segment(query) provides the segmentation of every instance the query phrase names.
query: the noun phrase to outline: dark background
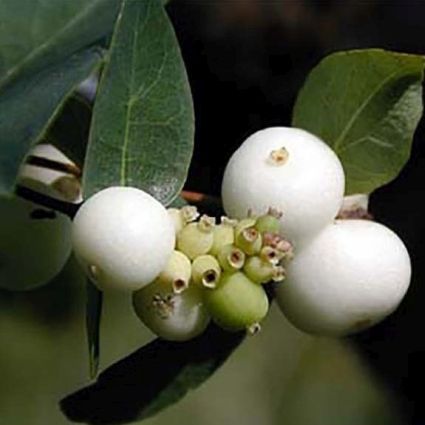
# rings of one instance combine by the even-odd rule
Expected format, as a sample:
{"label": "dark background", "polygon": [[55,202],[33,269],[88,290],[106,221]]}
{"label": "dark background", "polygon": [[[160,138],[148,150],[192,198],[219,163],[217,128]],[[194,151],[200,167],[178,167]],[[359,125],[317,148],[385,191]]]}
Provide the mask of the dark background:
{"label": "dark background", "polygon": [[[225,165],[231,154],[248,135],[257,130],[274,125],[290,125],[292,108],[297,94],[310,69],[329,53],[345,49],[378,47],[397,51],[421,54],[425,52],[425,1],[315,1],[311,0],[273,1],[246,0],[212,1],[177,0],[168,5],[168,9],[181,45],[193,93],[196,117],[196,138],[194,159],[186,187],[191,190],[219,195],[221,179]],[[405,242],[412,256],[413,268],[413,282],[405,299],[396,313],[379,325],[370,330],[352,338],[366,359],[395,392],[402,408],[412,424],[425,423],[422,364],[424,359],[425,337],[423,330],[425,290],[422,284],[425,271],[424,247],[425,243],[425,206],[423,202],[425,169],[424,125],[423,121],[416,132],[411,159],[398,178],[372,195],[370,209],[376,219],[394,229]]]}

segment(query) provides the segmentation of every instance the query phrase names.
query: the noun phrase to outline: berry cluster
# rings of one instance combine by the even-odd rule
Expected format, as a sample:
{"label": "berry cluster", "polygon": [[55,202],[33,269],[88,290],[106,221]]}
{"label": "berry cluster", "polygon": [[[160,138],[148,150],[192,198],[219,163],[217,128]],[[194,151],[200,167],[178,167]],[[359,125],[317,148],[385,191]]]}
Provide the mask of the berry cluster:
{"label": "berry cluster", "polygon": [[168,210],[176,231],[176,247],[167,264],[154,282],[134,293],[133,298],[134,309],[139,317],[150,329],[163,338],[177,340],[189,339],[201,333],[208,323],[210,317],[223,328],[234,331],[245,329],[254,332],[259,329],[259,323],[265,316],[268,310],[269,303],[265,292],[261,285],[271,281],[281,282],[286,276],[284,263],[292,257],[292,245],[279,235],[279,213],[273,210],[261,216],[245,218],[239,221],[223,217],[218,225],[214,218],[204,215],[200,217],[196,207],[188,206],[179,210],[174,208]]}
{"label": "berry cluster", "polygon": [[[110,187],[99,192],[84,202],[74,219],[73,232],[74,252],[92,280],[100,289],[117,288],[134,292],[133,303],[137,315],[157,334],[166,339],[185,340],[200,334],[211,319],[227,330],[257,330],[259,322],[265,317],[269,304],[262,284],[271,281],[279,282],[286,277],[285,285],[277,285],[276,297],[283,314],[298,328],[311,333],[338,336],[363,329],[383,319],[397,307],[410,284],[411,268],[409,255],[402,241],[388,228],[375,222],[358,218],[371,218],[366,214],[341,214],[344,220],[336,218],[343,204],[345,179],[343,168],[337,156],[323,141],[306,131],[293,128],[277,127],[259,131],[248,138],[233,155],[225,170],[222,187],[223,207],[228,216],[217,225],[214,218],[199,214],[194,207],[167,210],[151,196],[139,189],[126,187]],[[292,256],[293,248],[296,253],[293,261],[287,262]]]}
{"label": "berry cluster", "polygon": [[[343,199],[345,178],[342,165],[333,151],[322,141],[315,136],[301,129],[280,127],[275,127],[259,131],[250,136],[233,155],[226,168],[222,185],[223,206],[228,215],[243,218],[248,209],[259,213],[269,207],[277,208],[283,212],[281,219],[281,231],[290,238],[295,247],[296,256],[287,269],[287,283],[276,288],[277,300],[283,313],[296,326],[304,331],[323,335],[338,336],[361,330],[378,322],[395,310],[406,292],[410,282],[411,268],[409,255],[403,243],[396,234],[385,226],[369,220],[361,220],[357,218],[370,218],[363,207],[346,215],[345,209],[349,203],[364,202],[366,196]],[[344,210],[339,216],[347,220],[335,219],[342,206]]]}

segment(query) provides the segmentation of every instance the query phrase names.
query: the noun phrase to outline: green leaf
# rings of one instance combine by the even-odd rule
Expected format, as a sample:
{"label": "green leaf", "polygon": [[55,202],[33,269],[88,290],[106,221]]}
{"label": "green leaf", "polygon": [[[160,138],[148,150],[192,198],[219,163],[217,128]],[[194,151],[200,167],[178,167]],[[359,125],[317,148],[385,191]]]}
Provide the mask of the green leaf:
{"label": "green leaf", "polygon": [[193,148],[194,124],[193,109],[189,85],[177,40],[160,0],[131,1],[124,0],[117,22],[111,44],[111,55],[101,79],[93,114],[93,119],[83,178],[84,193],[88,196],[108,186],[119,185],[136,186],[150,193],[165,204],[170,203],[180,191],[186,178]]}
{"label": "green leaf", "polygon": [[87,100],[75,93],[68,98],[44,136],[43,140],[56,146],[69,158],[82,169],[83,167],[89,133],[92,111],[92,107]]}
{"label": "green leaf", "polygon": [[102,309],[103,299],[103,293],[96,288],[88,279],[86,285],[86,295],[87,299],[86,304],[86,328],[89,352],[89,363],[90,377],[94,379],[97,375],[99,363],[100,345],[100,326]]}
{"label": "green leaf", "polygon": [[293,118],[293,125],[307,130],[319,136],[334,149],[342,162],[346,173],[346,193],[368,193],[394,179],[409,158],[413,135],[422,114],[422,82],[425,59],[421,56],[403,54],[376,49],[369,49],[335,53],[327,57],[311,72],[296,101]]}
{"label": "green leaf", "polygon": [[110,367],[100,374],[97,382],[70,395],[61,401],[61,409],[70,420],[91,424],[121,424],[143,419],[152,416],[161,410],[181,399],[191,389],[196,388],[216,371],[243,340],[245,333],[230,333],[222,330],[214,325],[210,325],[202,335],[187,342],[173,342],[157,339],[138,350]]}
{"label": "green leaf", "polygon": [[100,51],[96,48],[90,48],[72,55],[67,59],[44,69],[23,80],[18,80],[6,88],[0,95],[0,147],[0,195],[11,193],[14,188],[15,181],[19,168],[29,149],[44,131],[66,97],[74,88],[78,84],[98,66],[101,60]]}
{"label": "green leaf", "polygon": [[83,0],[61,1],[27,0],[1,0],[0,6],[0,93],[11,81],[32,75],[45,67],[64,60],[77,51],[94,43],[112,31],[120,4],[120,0]]}

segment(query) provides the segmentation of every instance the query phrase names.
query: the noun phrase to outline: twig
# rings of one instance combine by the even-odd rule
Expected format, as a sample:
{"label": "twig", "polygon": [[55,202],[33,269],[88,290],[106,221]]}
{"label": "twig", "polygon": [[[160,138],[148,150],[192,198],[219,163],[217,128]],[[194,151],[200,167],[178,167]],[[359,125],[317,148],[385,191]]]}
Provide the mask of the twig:
{"label": "twig", "polygon": [[66,172],[64,173],[70,174],[78,178],[82,177],[81,176],[81,170],[76,166],[72,164],[68,164],[53,160],[42,157],[32,155],[27,158],[27,164],[46,168],[57,171]]}
{"label": "twig", "polygon": [[27,200],[38,204],[46,208],[54,210],[62,213],[68,216],[72,219],[77,212],[82,203],[76,204],[64,201],[45,195],[33,190],[23,186],[18,185],[16,189],[16,194],[21,197]]}

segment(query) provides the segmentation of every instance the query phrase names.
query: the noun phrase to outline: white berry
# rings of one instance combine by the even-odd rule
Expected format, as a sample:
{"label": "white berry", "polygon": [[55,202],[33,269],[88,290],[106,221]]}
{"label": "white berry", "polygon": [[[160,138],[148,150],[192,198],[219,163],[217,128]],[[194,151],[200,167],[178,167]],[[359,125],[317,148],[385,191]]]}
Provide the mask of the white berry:
{"label": "white berry", "polygon": [[85,201],[75,217],[73,227],[73,245],[76,255],[95,284],[101,289],[110,288],[126,290],[137,290],[153,281],[165,267],[174,249],[175,241],[175,232],[173,223],[163,205],[150,195],[140,189],[128,187],[110,187],[97,193]]}
{"label": "white berry", "polygon": [[210,321],[210,317],[202,300],[202,286],[192,284],[184,291],[177,295],[170,284],[158,279],[149,285],[133,294],[133,306],[136,313],[140,320],[158,336],[167,340],[180,341],[188,340],[202,333],[205,329]]}
{"label": "white berry", "polygon": [[[26,290],[33,289],[42,285],[53,279],[61,270],[69,258],[71,251],[71,220],[66,216],[17,197],[0,199],[0,287],[11,290]],[[73,178],[76,196],[80,194],[78,179],[71,177],[60,171],[51,170],[38,166],[25,164],[21,167],[18,179],[19,184],[54,198],[72,200],[57,187],[57,182],[65,178]],[[73,165],[73,163],[54,146],[42,144],[33,147],[29,154]]]}
{"label": "white berry", "polygon": [[[81,186],[77,177],[68,173],[36,165],[24,163],[21,167],[19,173],[19,184],[23,185],[41,193],[52,196],[65,201],[77,203],[82,201]],[[38,144],[30,150],[29,155],[32,155],[54,161],[66,165],[77,168],[71,160],[53,145],[49,144]]]}
{"label": "white berry", "polygon": [[333,336],[338,336],[358,331],[377,323],[395,310],[408,289],[411,276],[410,258],[406,248],[397,235],[385,226],[368,220],[339,220],[328,226],[310,243],[297,252],[294,259],[287,265],[287,280],[277,288],[277,300],[282,311],[293,324],[302,330],[312,333]]}
{"label": "white berry", "polygon": [[325,143],[315,136],[301,129],[282,127],[273,127],[256,132],[247,139],[232,156],[225,170],[222,186],[223,207],[230,217],[239,218],[246,217],[249,211],[260,216],[272,208],[282,213],[281,222],[281,232],[290,240],[297,242],[306,238],[310,238],[319,231],[335,217],[342,203],[345,179],[342,166],[336,155]]}
{"label": "white berry", "polygon": [[71,222],[68,217],[19,198],[0,199],[0,287],[11,290],[26,290],[33,289],[46,283],[59,273],[67,261],[71,252]]}

